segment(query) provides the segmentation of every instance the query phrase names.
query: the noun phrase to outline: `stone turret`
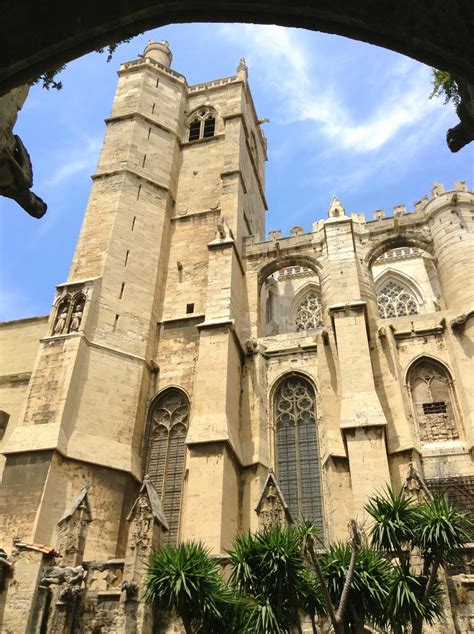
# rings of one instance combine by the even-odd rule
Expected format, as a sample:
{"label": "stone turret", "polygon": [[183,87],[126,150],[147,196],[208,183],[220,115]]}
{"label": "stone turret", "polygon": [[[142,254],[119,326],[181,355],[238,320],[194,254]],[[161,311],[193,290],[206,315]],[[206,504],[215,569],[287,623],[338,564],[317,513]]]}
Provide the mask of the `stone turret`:
{"label": "stone turret", "polygon": [[149,40],[148,44],[144,51],[143,56],[145,58],[150,58],[168,68],[171,66],[172,59],[173,57],[170,49],[169,44],[166,40],[162,40],[161,42],[157,42],[153,40]]}

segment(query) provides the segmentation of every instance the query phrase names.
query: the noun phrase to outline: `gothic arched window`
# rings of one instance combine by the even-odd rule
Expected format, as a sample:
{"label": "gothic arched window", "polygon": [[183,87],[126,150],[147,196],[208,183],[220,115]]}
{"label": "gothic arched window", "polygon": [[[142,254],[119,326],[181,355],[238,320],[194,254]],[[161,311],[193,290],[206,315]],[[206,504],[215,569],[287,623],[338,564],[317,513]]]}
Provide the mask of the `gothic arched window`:
{"label": "gothic arched window", "polygon": [[419,313],[419,308],[418,303],[414,295],[401,281],[390,279],[377,288],[377,300],[380,316],[383,318],[392,318],[410,315],[414,315]]}
{"label": "gothic arched window", "polygon": [[323,328],[322,311],[320,296],[316,291],[311,291],[305,295],[296,308],[295,322],[297,331],[303,331],[311,329]]}
{"label": "gothic arched window", "polygon": [[294,520],[300,517],[312,519],[321,531],[323,530],[323,521],[320,464],[316,424],[316,413],[315,392],[311,384],[306,379],[293,374],[284,380],[277,391],[275,399],[276,463],[278,480],[287,504]]}
{"label": "gothic arched window", "polygon": [[409,385],[420,436],[421,442],[433,442],[457,439],[459,435],[456,423],[453,387],[448,371],[440,364],[425,357],[414,364],[409,373]]}
{"label": "gothic arched window", "polygon": [[207,108],[201,109],[196,112],[190,121],[189,126],[189,135],[188,140],[193,141],[205,138],[213,137],[215,133],[216,119],[214,111],[210,109]]}
{"label": "gothic arched window", "polygon": [[151,420],[150,441],[148,449],[147,472],[162,501],[163,510],[169,525],[169,530],[166,536],[167,543],[176,544],[178,535],[184,473],[185,449],[185,439],[188,427],[189,409],[189,402],[185,394],[180,390],[172,388],[165,391],[154,403],[150,415]]}

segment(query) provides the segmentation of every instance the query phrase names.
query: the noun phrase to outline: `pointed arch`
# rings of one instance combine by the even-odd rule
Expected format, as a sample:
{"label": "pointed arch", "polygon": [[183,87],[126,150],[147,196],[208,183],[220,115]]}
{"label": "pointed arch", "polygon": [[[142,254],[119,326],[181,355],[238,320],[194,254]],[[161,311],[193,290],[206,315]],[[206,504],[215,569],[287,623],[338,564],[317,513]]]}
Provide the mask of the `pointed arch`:
{"label": "pointed arch", "polygon": [[420,440],[425,443],[456,440],[460,438],[455,393],[450,371],[445,364],[434,358],[426,355],[422,355],[413,361],[408,368],[406,374],[406,382],[411,398],[412,406],[416,421]]}
{"label": "pointed arch", "polygon": [[67,333],[68,331],[72,308],[71,297],[68,293],[58,298],[55,305],[55,313],[52,331],[52,335],[59,335]]}
{"label": "pointed arch", "polygon": [[296,292],[294,297],[291,302],[289,312],[289,331],[304,331],[314,329],[318,329],[323,327],[323,308],[321,296],[320,285],[313,280],[306,283]]}
{"label": "pointed arch", "polygon": [[206,105],[195,109],[188,118],[188,141],[193,141],[213,137],[215,134],[217,119],[217,115],[214,108]]}
{"label": "pointed arch", "polygon": [[420,314],[424,303],[422,295],[418,286],[414,280],[404,273],[391,268],[387,268],[374,280],[379,313],[381,318],[394,318],[402,316]]}
{"label": "pointed arch", "polygon": [[285,499],[293,518],[303,517],[313,520],[320,530],[323,531],[323,512],[321,474],[316,409],[316,389],[308,378],[298,373],[284,374],[273,389],[273,405],[275,456],[275,464],[278,480]]}
{"label": "pointed arch", "polygon": [[150,478],[161,499],[164,513],[169,525],[169,530],[166,536],[167,543],[176,544],[178,539],[185,465],[185,440],[188,428],[190,407],[188,397],[182,389],[175,387],[169,387],[158,394],[152,402],[149,412],[146,471]]}

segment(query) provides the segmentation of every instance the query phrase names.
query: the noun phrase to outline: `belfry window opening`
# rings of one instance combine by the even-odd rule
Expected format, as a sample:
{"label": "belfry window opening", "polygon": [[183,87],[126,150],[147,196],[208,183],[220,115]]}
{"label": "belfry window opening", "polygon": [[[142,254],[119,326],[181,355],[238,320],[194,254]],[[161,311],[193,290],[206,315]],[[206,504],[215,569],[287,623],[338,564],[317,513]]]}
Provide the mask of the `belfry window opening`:
{"label": "belfry window opening", "polygon": [[189,124],[189,134],[188,141],[194,141],[215,136],[216,119],[214,112],[208,109],[202,109],[197,112]]}

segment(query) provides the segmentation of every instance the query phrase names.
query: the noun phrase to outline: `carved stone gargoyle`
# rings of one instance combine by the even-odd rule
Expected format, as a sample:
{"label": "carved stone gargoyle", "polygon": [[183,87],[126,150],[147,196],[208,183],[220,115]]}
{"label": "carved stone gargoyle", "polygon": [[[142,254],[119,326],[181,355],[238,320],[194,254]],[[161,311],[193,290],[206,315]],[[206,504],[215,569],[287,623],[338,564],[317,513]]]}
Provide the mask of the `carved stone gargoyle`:
{"label": "carved stone gargoyle", "polygon": [[294,523],[291,515],[275,476],[273,470],[269,468],[269,472],[263,487],[262,492],[255,510],[259,519],[259,528],[269,528],[276,525],[281,525],[285,526]]}
{"label": "carved stone gargoyle", "polygon": [[410,463],[409,466],[407,476],[403,485],[404,494],[408,497],[413,499],[416,503],[421,503],[430,498],[431,494],[424,481],[412,463]]}
{"label": "carved stone gargoyle", "polygon": [[11,198],[17,202],[27,213],[36,218],[40,218],[45,214],[47,207],[46,203],[30,190],[33,183],[33,173],[31,159],[23,143],[18,135],[13,134],[12,130],[15,124],[18,112],[21,108],[28,93],[28,86],[21,86],[0,97],[0,195]]}

